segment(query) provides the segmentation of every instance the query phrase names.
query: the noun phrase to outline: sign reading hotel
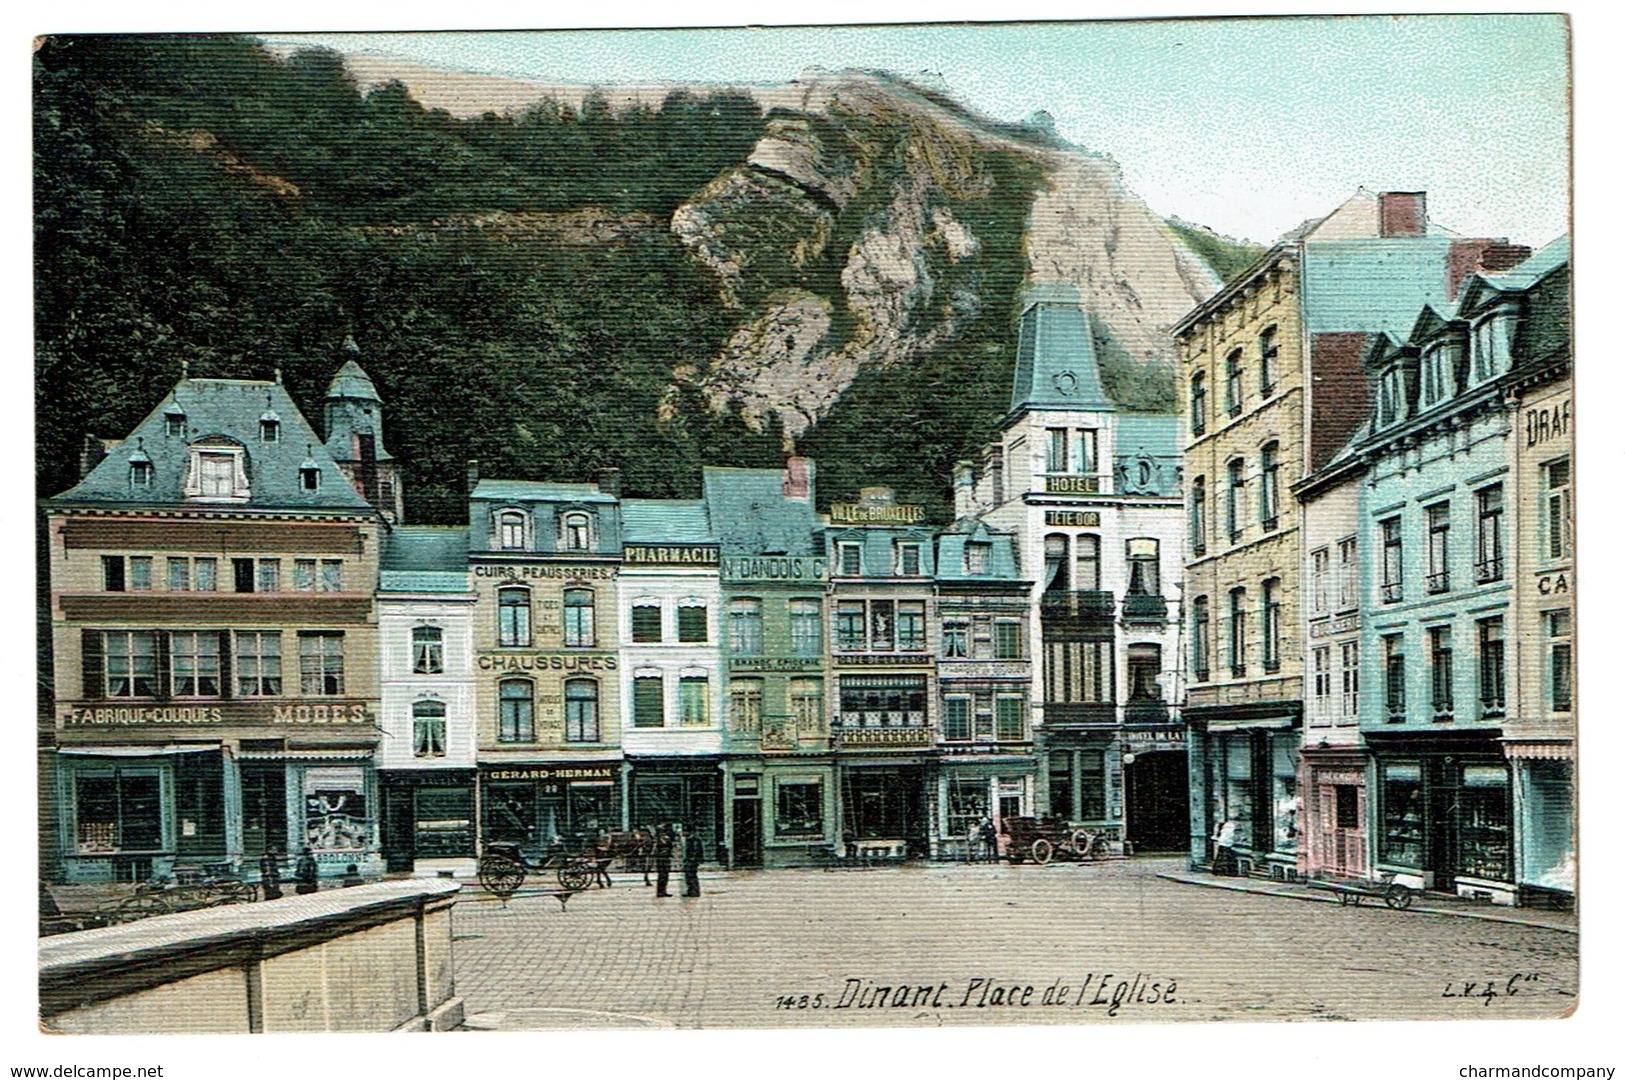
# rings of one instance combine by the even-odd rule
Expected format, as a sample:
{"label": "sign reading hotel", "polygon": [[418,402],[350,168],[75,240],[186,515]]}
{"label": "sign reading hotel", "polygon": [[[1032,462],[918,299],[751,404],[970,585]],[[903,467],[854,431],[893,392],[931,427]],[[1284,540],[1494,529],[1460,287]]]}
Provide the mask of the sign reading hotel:
{"label": "sign reading hotel", "polygon": [[1097,476],[1076,476],[1052,475],[1045,478],[1045,492],[1055,494],[1099,494],[1099,481]]}
{"label": "sign reading hotel", "polygon": [[827,579],[827,560],[822,557],[800,556],[738,556],[721,559],[721,577],[727,581],[745,583],[777,583],[800,584],[820,583]]}
{"label": "sign reading hotel", "polygon": [[1098,511],[1058,511],[1052,510],[1045,513],[1045,526],[1082,527],[1099,527],[1100,517]]}
{"label": "sign reading hotel", "polygon": [[717,545],[681,545],[648,544],[626,546],[623,551],[625,563],[630,566],[690,566],[713,567],[719,564],[719,549]]}
{"label": "sign reading hotel", "polygon": [[925,506],[911,504],[877,505],[850,502],[830,504],[829,522],[836,525],[912,525],[923,521],[925,514]]}

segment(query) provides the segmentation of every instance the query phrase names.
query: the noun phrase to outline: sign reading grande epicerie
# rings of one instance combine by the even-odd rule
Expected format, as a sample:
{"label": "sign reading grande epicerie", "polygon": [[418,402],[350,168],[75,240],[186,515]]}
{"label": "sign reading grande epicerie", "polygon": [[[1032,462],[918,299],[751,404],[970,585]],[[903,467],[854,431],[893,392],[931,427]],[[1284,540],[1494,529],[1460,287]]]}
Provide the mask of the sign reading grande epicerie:
{"label": "sign reading grande epicerie", "polygon": [[801,556],[735,556],[721,559],[721,576],[725,581],[747,583],[820,583],[827,578],[827,561],[824,557]]}
{"label": "sign reading grande epicerie", "polygon": [[906,525],[918,523],[924,519],[925,509],[923,505],[904,504],[892,505],[868,505],[861,503],[834,503],[830,505],[829,516],[831,524],[860,525]]}
{"label": "sign reading grande epicerie", "polygon": [[719,561],[719,548],[715,545],[681,545],[648,544],[644,545],[629,545],[622,549],[626,565],[649,566],[716,566]]}
{"label": "sign reading grande epicerie", "polygon": [[157,706],[94,706],[64,709],[62,716],[63,723],[69,725],[216,724],[372,724],[373,716],[366,704],[358,702],[322,703],[238,703],[219,705]]}
{"label": "sign reading grande epicerie", "polygon": [[598,671],[612,671],[618,668],[618,656],[613,653],[584,654],[569,652],[546,652],[524,653],[499,652],[479,654],[476,663],[481,670],[510,671],[559,671],[563,672]]}

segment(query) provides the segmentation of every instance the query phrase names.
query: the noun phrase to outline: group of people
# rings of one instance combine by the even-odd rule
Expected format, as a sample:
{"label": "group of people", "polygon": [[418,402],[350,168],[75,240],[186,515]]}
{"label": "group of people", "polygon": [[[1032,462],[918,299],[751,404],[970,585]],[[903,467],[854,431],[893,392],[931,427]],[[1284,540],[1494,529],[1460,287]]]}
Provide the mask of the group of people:
{"label": "group of people", "polygon": [[704,855],[703,843],[698,830],[693,828],[684,829],[681,825],[668,823],[655,828],[652,849],[652,859],[645,860],[644,873],[644,885],[649,884],[648,876],[651,862],[655,873],[656,898],[670,897],[669,882],[674,855],[680,855],[684,884],[683,897],[696,897],[700,896],[699,867]]}

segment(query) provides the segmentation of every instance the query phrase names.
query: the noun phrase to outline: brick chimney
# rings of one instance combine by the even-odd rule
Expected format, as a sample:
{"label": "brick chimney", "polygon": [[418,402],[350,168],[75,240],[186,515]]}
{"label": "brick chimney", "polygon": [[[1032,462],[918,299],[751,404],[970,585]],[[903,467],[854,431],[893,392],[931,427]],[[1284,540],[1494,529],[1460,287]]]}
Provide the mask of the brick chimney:
{"label": "brick chimney", "polygon": [[621,497],[622,489],[622,474],[619,468],[608,467],[599,470],[597,476],[597,485],[600,491],[617,499]]}
{"label": "brick chimney", "polygon": [[1384,238],[1393,237],[1420,236],[1426,234],[1426,192],[1384,192],[1379,194],[1379,235]]}
{"label": "brick chimney", "polygon": [[960,460],[953,467],[953,494],[955,519],[962,519],[972,516],[975,512],[977,503],[976,482],[976,469],[970,461]]}
{"label": "brick chimney", "polygon": [[480,468],[478,460],[469,460],[466,466],[466,484],[468,493],[472,494],[480,479]]}
{"label": "brick chimney", "polygon": [[783,475],[782,491],[786,499],[801,501],[808,501],[811,497],[814,472],[814,464],[810,459],[800,456],[791,456],[786,459]]}
{"label": "brick chimney", "polygon": [[1467,277],[1473,274],[1503,272],[1517,266],[1528,258],[1533,250],[1527,246],[1508,243],[1504,240],[1479,238],[1452,241],[1448,255],[1447,299],[1454,301]]}
{"label": "brick chimney", "polygon": [[79,474],[81,480],[87,475],[108,456],[111,445],[108,441],[87,433],[82,446],[79,465],[80,469]]}

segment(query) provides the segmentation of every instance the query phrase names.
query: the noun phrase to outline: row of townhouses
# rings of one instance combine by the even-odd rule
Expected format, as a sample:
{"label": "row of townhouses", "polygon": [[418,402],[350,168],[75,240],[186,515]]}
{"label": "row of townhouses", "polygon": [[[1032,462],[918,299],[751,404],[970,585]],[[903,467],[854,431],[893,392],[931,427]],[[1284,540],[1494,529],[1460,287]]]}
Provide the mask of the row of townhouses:
{"label": "row of townhouses", "polygon": [[1184,851],[1204,865],[1225,822],[1250,873],[1396,873],[1425,885],[1523,902],[1572,896],[1573,644],[1572,498],[1566,245],[1529,250],[1430,231],[1421,195],[1361,195],[1295,233],[1173,329],[1183,403],[1177,414],[1131,411],[1109,395],[1099,358],[1116,345],[1073,290],[1038,286],[1023,297],[1011,405],[992,443],[953,472],[953,523],[937,524],[878,484],[817,507],[815,463],[792,455],[781,469],[705,468],[697,500],[627,498],[614,469],[583,483],[493,479],[470,465],[466,526],[405,525],[401,468],[384,446],[384,402],[351,351],[328,388],[320,437],[275,380],[183,379],[124,440],[88,440],[81,483],[43,504],[49,538],[52,695],[41,725],[43,867],[67,881],[139,880],[182,863],[313,852],[324,874],[466,872],[491,840],[543,848],[671,821],[697,829],[710,859],[729,867],[778,866],[869,850],[916,858],[964,858],[984,823],[1047,814],[1102,832],[1130,850]]}

